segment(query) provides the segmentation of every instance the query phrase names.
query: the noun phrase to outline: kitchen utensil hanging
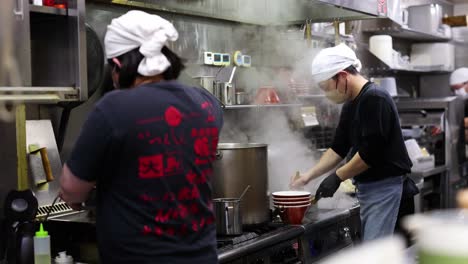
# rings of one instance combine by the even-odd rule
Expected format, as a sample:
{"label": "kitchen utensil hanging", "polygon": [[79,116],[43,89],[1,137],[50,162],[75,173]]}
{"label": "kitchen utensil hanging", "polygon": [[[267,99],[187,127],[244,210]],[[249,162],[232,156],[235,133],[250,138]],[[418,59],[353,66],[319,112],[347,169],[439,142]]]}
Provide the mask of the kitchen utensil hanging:
{"label": "kitchen utensil hanging", "polygon": [[244,190],[241,195],[240,194],[239,200],[242,201],[242,199],[245,195],[249,189],[250,187],[250,185],[248,185]]}

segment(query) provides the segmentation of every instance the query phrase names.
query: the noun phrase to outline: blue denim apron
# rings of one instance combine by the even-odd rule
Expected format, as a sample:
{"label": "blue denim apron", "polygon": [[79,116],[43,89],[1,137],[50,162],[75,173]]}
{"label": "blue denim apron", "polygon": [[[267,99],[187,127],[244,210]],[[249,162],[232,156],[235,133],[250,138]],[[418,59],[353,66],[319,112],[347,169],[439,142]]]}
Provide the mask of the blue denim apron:
{"label": "blue denim apron", "polygon": [[379,238],[393,234],[398,214],[402,193],[404,176],[397,176],[373,182],[365,183],[355,183],[358,190],[357,195],[360,205],[360,213],[363,236],[363,240],[367,241]]}

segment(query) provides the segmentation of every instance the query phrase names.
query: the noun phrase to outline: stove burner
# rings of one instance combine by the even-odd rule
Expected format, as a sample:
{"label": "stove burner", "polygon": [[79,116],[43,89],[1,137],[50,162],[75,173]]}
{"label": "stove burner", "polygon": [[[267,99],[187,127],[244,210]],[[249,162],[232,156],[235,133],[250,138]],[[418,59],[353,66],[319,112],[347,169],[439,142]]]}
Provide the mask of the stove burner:
{"label": "stove burner", "polygon": [[221,237],[217,237],[217,240],[218,248],[223,247],[229,245],[235,245],[246,241],[255,238],[259,235],[253,232],[246,232],[241,235],[237,236],[233,236],[227,237],[225,236]]}
{"label": "stove burner", "polygon": [[242,235],[234,236],[217,236],[217,247],[220,248],[230,245],[234,245],[239,244],[258,237],[263,234],[273,231],[286,225],[282,223],[265,223],[265,224],[245,226],[243,228],[244,231]]}

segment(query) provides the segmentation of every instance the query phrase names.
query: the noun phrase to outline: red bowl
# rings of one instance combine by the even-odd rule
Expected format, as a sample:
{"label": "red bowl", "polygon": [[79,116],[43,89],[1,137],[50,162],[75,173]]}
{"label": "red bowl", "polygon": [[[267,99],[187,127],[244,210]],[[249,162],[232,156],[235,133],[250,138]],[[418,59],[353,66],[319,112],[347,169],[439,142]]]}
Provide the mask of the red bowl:
{"label": "red bowl", "polygon": [[311,195],[311,193],[306,191],[280,191],[276,192],[273,192],[272,195],[275,198],[289,198],[287,199],[294,198],[303,198],[310,197]]}
{"label": "red bowl", "polygon": [[275,88],[271,86],[263,86],[258,89],[255,98],[255,103],[258,104],[276,104],[280,103],[280,100]]}
{"label": "red bowl", "polygon": [[307,201],[293,202],[281,202],[273,201],[273,204],[276,206],[306,206],[311,204],[310,200],[305,200]]}
{"label": "red bowl", "polygon": [[312,198],[312,196],[308,197],[292,198],[283,198],[273,197],[272,201],[280,203],[283,202],[303,202],[310,201]]}
{"label": "red bowl", "polygon": [[306,212],[310,205],[305,205],[307,206],[276,206],[279,210],[282,221],[288,224],[297,225],[302,224],[302,220]]}

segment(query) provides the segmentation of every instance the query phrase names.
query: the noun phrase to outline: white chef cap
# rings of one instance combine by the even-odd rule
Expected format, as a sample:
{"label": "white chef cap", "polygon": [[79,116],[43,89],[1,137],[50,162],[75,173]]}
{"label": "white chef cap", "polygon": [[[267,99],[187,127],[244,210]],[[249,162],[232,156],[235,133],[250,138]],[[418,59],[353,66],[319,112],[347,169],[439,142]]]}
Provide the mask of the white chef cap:
{"label": "white chef cap", "polygon": [[460,68],[459,68],[452,72],[452,73],[450,76],[450,85],[455,85],[464,83],[468,81],[468,68],[464,67]]}
{"label": "white chef cap", "polygon": [[178,37],[178,32],[170,22],[156,15],[152,15],[141,11],[132,10],[121,16],[112,20],[111,24],[107,27],[107,32],[105,36],[105,45],[106,55],[108,59],[117,57],[134,49],[139,47],[139,51],[144,57],[138,68],[138,73],[144,76],[153,76],[162,73],[170,67],[170,63],[166,57],[162,54],[161,50],[168,41],[175,41]]}
{"label": "white chef cap", "polygon": [[312,63],[312,75],[313,81],[317,83],[322,82],[331,78],[341,71],[349,67],[350,66],[354,66],[359,72],[361,69],[361,62],[356,56],[355,52],[350,48],[346,45],[342,43],[334,47],[324,49],[319,52],[314,59]]}

